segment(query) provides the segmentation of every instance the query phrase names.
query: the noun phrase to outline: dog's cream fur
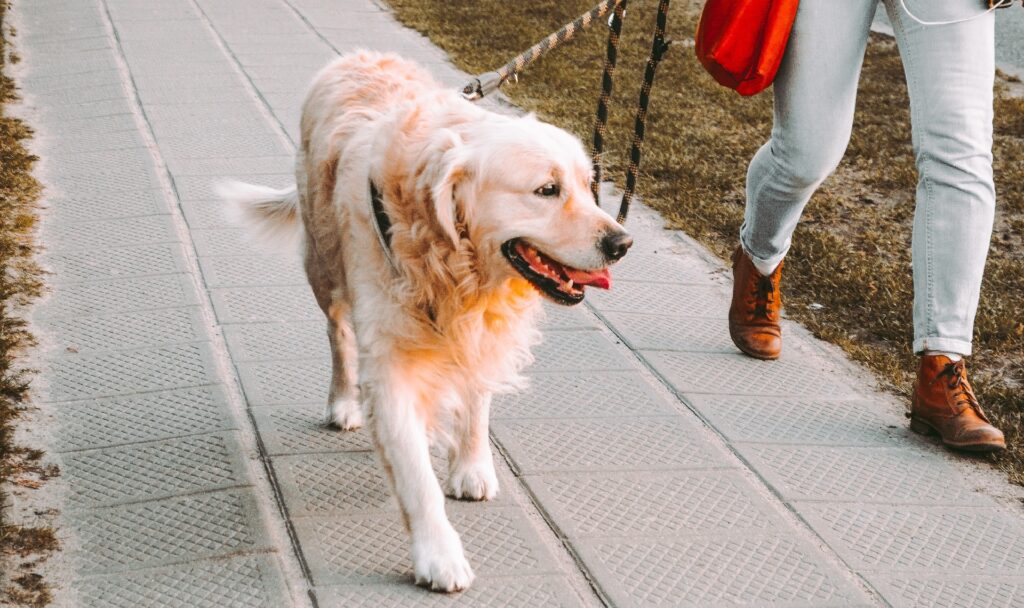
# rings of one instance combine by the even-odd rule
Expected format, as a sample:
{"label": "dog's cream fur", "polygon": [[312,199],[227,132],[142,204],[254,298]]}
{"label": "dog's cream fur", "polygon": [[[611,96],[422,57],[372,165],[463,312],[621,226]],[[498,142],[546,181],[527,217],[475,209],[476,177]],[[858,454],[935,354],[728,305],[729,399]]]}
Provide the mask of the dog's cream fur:
{"label": "dog's cream fur", "polygon": [[[474,579],[459,537],[446,518],[444,496],[430,465],[429,442],[438,442],[449,451],[448,495],[463,499],[491,499],[499,490],[487,433],[491,395],[523,385],[519,371],[532,360],[529,348],[539,340],[540,293],[514,270],[500,250],[503,242],[522,237],[558,261],[579,268],[604,268],[608,263],[598,243],[603,234],[623,234],[612,218],[594,205],[589,188],[592,166],[577,138],[531,117],[507,117],[483,110],[437,84],[417,66],[393,55],[359,52],[333,61],[316,76],[303,108],[295,190],[279,191],[242,184],[227,185],[221,192],[264,239],[290,233],[303,236],[306,268],[316,299],[327,317],[334,364],[326,421],[349,431],[362,425],[365,416],[411,537],[416,582],[444,591],[464,590]],[[391,225],[391,248],[397,269],[391,266],[375,234],[368,188],[370,178],[379,187]],[[562,193],[554,198],[537,195],[538,187],[558,183]]]}

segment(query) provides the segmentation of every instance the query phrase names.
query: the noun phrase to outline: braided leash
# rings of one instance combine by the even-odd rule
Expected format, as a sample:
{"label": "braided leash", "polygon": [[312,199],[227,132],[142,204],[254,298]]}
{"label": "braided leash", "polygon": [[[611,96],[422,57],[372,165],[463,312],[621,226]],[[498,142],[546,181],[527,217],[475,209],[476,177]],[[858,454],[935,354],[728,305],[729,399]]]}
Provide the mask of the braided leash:
{"label": "braided leash", "polygon": [[626,182],[617,218],[618,223],[624,223],[635,191],[646,127],[650,95],[658,65],[671,44],[665,37],[665,33],[670,0],[660,0],[652,46],[651,54],[646,65],[643,84],[640,91],[638,109],[635,119],[634,134],[630,152],[630,160],[627,169]]}
{"label": "braided leash", "polygon": [[611,8],[624,2],[626,0],[602,0],[598,5],[518,55],[497,70],[480,74],[463,88],[462,93],[465,98],[472,101],[478,100],[496,90],[510,79],[514,78],[527,67],[543,55],[564,43],[571,41],[578,33],[587,29],[609,12]]}
{"label": "braided leash", "polygon": [[[602,176],[602,162],[608,114],[608,103],[612,94],[614,73],[617,61],[618,47],[627,0],[603,0],[598,5],[520,54],[497,70],[480,74],[463,88],[462,94],[467,100],[476,101],[495,91],[507,81],[516,78],[520,72],[549,51],[573,39],[577,33],[587,29],[611,10],[613,14],[609,24],[609,36],[593,138],[593,172],[592,193],[597,203]],[[671,44],[665,37],[670,0],[660,0],[651,53],[646,66],[635,123],[625,187],[617,218],[619,223],[624,223],[635,192],[641,158],[651,91],[658,65]]]}
{"label": "braided leash", "polygon": [[592,193],[595,203],[599,201],[600,186],[602,181],[604,138],[606,132],[608,113],[608,103],[611,97],[613,88],[613,78],[617,60],[619,40],[627,2],[624,0],[615,6],[611,22],[607,46],[606,57],[602,78],[602,89],[599,97],[593,137],[593,180],[591,186]]}

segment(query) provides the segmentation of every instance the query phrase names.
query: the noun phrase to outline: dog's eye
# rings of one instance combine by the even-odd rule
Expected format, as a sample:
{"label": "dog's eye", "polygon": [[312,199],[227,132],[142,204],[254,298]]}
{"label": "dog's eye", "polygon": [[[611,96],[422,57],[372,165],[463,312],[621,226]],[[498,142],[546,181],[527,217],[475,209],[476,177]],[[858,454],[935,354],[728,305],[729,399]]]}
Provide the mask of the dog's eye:
{"label": "dog's eye", "polygon": [[536,195],[544,197],[557,197],[560,193],[560,186],[556,183],[548,183],[534,191]]}

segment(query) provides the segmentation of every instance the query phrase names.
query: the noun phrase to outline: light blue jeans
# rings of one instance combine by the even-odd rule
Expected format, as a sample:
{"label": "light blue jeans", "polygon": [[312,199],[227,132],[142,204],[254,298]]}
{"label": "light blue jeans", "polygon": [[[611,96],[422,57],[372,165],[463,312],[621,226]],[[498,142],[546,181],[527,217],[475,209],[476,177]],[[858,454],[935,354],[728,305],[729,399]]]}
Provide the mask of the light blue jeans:
{"label": "light blue jeans", "polygon": [[[910,96],[914,151],[919,175],[913,231],[914,351],[945,351],[970,355],[974,320],[993,223],[995,196],[992,171],[992,140],[994,67],[994,17],[991,13],[959,24],[924,26],[911,19],[896,0],[884,0],[904,64]],[[748,170],[746,213],[740,236],[743,247],[760,266],[772,266],[786,255],[800,215],[812,194],[841,161],[851,133],[858,82],[872,19],[879,0],[801,0],[789,45],[774,85],[775,105],[772,137],[755,155]],[[983,0],[907,0],[907,6],[920,20],[935,21],[974,16],[984,12]]]}

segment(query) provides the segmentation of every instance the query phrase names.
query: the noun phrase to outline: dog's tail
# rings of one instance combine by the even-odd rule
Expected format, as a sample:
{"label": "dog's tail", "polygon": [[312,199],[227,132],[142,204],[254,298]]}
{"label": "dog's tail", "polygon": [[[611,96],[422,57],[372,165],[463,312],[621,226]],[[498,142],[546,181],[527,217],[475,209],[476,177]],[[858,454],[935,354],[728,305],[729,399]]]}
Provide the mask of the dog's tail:
{"label": "dog's tail", "polygon": [[303,234],[303,227],[299,215],[299,200],[296,186],[283,189],[277,189],[235,181],[219,183],[215,189],[218,196],[227,203],[225,212],[229,220],[248,229],[250,235],[262,245],[268,245],[283,249],[295,249],[301,241]]}

